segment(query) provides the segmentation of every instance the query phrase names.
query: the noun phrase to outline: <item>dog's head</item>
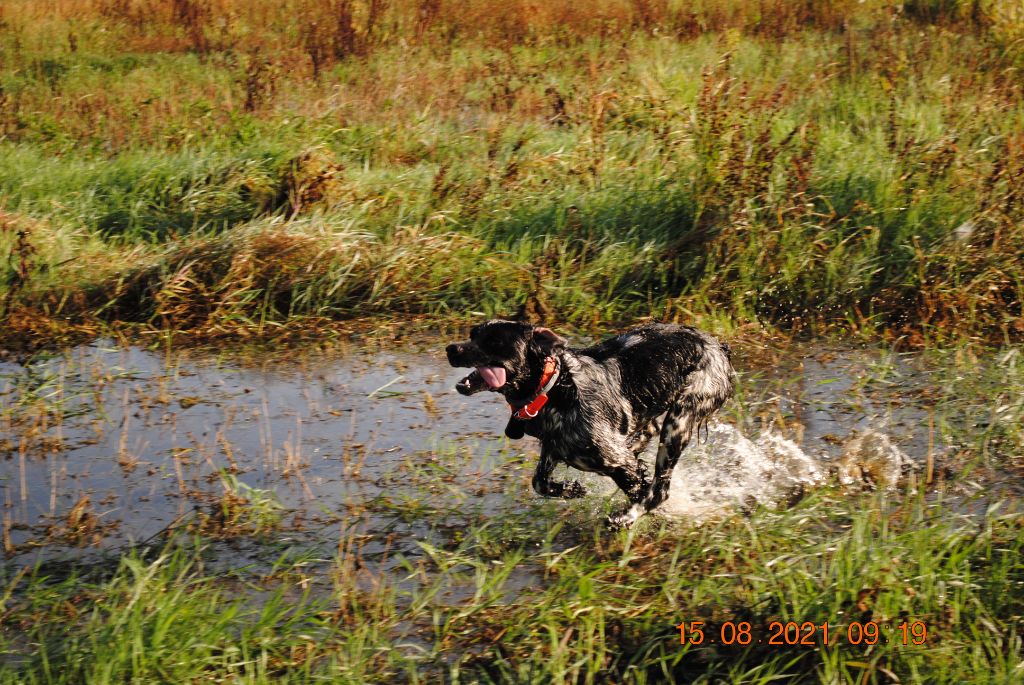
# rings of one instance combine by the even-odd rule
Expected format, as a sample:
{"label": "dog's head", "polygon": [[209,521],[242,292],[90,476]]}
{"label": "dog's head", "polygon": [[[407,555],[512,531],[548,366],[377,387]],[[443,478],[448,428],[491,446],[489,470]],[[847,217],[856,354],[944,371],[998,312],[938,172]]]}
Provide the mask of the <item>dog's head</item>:
{"label": "dog's head", "polygon": [[476,369],[456,385],[457,391],[466,396],[484,390],[499,392],[509,398],[523,397],[535,391],[543,369],[545,359],[565,347],[566,341],[548,329],[525,323],[505,320],[491,320],[472,328],[469,340],[448,345],[446,351],[450,364],[455,367],[468,367]]}

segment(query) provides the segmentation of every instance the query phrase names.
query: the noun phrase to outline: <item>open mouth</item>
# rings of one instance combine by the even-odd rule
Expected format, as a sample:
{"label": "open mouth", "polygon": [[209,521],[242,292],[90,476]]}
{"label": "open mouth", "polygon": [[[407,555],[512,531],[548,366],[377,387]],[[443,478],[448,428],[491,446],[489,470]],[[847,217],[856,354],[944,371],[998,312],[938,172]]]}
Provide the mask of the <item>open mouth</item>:
{"label": "open mouth", "polygon": [[475,370],[483,379],[491,389],[497,389],[503,386],[506,381],[506,371],[503,367],[497,366],[487,366],[485,367],[479,367]]}
{"label": "open mouth", "polygon": [[506,370],[499,366],[478,367],[471,373],[456,384],[456,390],[462,395],[470,395],[485,389],[496,390],[502,387],[506,382]]}

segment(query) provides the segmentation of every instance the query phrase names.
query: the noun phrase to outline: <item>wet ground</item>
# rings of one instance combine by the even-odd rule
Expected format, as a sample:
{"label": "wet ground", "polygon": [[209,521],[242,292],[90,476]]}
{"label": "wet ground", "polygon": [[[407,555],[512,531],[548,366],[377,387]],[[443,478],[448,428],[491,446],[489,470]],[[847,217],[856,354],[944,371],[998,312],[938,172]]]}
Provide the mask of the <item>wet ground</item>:
{"label": "wet ground", "polygon": [[[367,555],[421,555],[420,542],[456,543],[466,526],[486,520],[507,521],[537,499],[529,488],[537,441],[510,442],[501,436],[508,410],[496,395],[460,396],[451,389],[462,374],[445,363],[442,343],[396,350],[279,351],[226,359],[201,351],[160,352],[99,342],[24,363],[0,362],[0,502],[3,508],[3,543],[7,559],[25,563],[42,558],[87,556],[153,539],[171,526],[225,536],[274,528],[275,542],[330,549],[340,538],[362,540]],[[739,390],[701,444],[691,445],[677,469],[672,496],[661,514],[693,521],[731,508],[784,503],[827,479],[841,463],[852,430],[869,431],[891,442],[896,459],[906,459],[901,472],[942,479],[949,447],[938,434],[936,412],[933,372],[920,358],[881,351],[813,345],[738,358]],[[591,475],[586,515],[598,516],[619,501],[611,484]]]}

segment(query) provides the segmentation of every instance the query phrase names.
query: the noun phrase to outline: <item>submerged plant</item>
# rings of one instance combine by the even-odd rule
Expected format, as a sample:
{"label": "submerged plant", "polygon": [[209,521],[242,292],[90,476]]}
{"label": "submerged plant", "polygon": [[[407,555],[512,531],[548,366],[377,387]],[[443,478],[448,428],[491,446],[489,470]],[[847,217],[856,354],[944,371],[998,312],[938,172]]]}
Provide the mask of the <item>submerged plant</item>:
{"label": "submerged plant", "polygon": [[277,529],[282,523],[284,508],[276,494],[271,491],[252,487],[239,480],[235,475],[221,469],[219,476],[223,491],[219,499],[211,505],[210,510],[198,512],[196,521],[191,527],[205,535],[216,537],[232,537],[242,535],[265,534]]}

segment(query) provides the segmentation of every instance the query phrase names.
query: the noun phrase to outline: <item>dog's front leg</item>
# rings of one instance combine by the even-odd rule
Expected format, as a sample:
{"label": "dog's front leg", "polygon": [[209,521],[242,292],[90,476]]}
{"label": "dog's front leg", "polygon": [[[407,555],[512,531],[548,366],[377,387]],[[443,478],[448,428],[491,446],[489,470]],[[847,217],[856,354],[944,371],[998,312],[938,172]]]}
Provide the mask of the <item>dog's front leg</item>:
{"label": "dog's front leg", "polygon": [[636,463],[618,467],[607,473],[627,496],[629,503],[625,508],[610,515],[607,520],[608,526],[613,529],[630,528],[645,511],[643,502],[648,494],[651,484],[647,477],[645,468],[642,462],[637,461]]}
{"label": "dog's front leg", "polygon": [[554,468],[558,462],[552,455],[550,450],[542,446],[540,459],[537,465],[532,482],[533,489],[539,494],[546,497],[558,497],[566,499],[572,499],[582,497],[586,494],[586,489],[580,482],[575,480],[567,482],[553,481],[551,478]]}

